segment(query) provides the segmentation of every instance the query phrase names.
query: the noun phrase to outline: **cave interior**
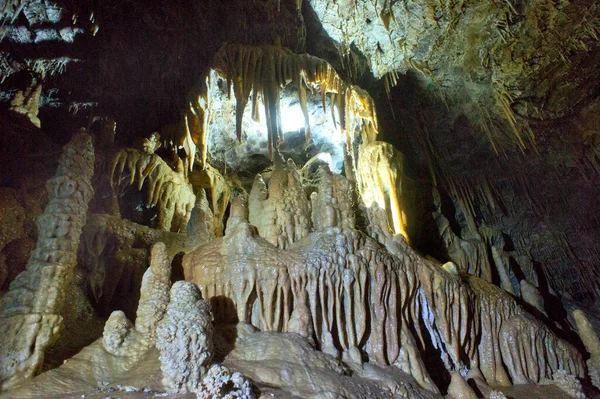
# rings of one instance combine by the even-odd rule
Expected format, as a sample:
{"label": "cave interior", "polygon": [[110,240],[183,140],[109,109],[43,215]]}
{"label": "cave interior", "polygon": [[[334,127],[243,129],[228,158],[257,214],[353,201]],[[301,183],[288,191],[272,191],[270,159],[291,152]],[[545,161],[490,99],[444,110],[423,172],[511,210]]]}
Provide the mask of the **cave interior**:
{"label": "cave interior", "polygon": [[0,0],[0,398],[147,398],[156,397],[324,399],[426,398],[600,398],[600,209],[596,200],[600,194],[600,3],[596,0],[222,0],[150,2],[128,0]]}

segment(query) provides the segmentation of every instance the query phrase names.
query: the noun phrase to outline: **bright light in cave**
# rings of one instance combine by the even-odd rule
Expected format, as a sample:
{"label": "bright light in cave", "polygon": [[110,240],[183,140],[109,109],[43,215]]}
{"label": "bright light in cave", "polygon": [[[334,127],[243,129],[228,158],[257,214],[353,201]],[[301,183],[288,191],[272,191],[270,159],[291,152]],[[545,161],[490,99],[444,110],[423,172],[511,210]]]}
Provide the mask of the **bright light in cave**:
{"label": "bright light in cave", "polygon": [[[305,120],[297,95],[292,89],[286,88],[281,91],[280,108],[282,135],[280,150],[285,157],[302,154],[309,158],[318,154],[320,159],[328,154],[326,161],[334,173],[341,173],[343,166],[343,148],[345,140],[338,123],[334,123],[331,106],[328,98],[324,110],[320,93],[313,95],[309,92],[307,106],[311,130],[312,144],[307,144],[304,139]],[[242,141],[238,142],[235,136],[235,99],[233,93],[230,98],[215,84],[212,93],[212,108],[214,115],[209,128],[208,145],[210,156],[219,163],[223,162],[234,170],[246,167],[259,158],[268,159],[269,155],[267,143],[268,137],[264,107],[260,95],[258,102],[258,121],[252,118],[252,93],[244,111]]]}
{"label": "bright light in cave", "polygon": [[297,131],[304,128],[304,117],[300,106],[298,102],[291,102],[287,107],[281,107],[281,123],[283,132],[290,132]]}

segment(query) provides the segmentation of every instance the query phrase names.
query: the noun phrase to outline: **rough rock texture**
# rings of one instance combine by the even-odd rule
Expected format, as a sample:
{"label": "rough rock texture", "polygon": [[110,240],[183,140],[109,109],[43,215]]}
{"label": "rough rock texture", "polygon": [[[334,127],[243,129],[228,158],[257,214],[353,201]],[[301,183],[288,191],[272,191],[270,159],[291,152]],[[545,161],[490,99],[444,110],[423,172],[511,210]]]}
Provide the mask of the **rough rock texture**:
{"label": "rough rock texture", "polygon": [[57,339],[62,327],[62,319],[61,312],[64,305],[66,288],[73,275],[81,232],[86,220],[87,205],[93,194],[91,184],[94,162],[94,151],[91,137],[83,132],[75,134],[70,142],[64,148],[55,177],[48,181],[47,186],[50,201],[38,221],[39,237],[35,248],[27,265],[27,270],[22,273],[11,283],[10,290],[0,300],[0,323],[4,332],[0,341],[0,356],[3,360],[0,370],[0,381],[4,390],[32,376],[42,364],[45,350]]}
{"label": "rough rock texture", "polygon": [[171,264],[164,243],[158,242],[151,247],[150,265],[144,274],[140,290],[140,295],[135,326],[128,320],[124,312],[120,311],[113,311],[105,325],[102,341],[103,347],[108,353],[121,358],[126,365],[131,365],[138,361],[147,350],[155,345],[158,325],[163,318],[170,302],[171,274]]}
{"label": "rough rock texture", "polygon": [[196,197],[196,202],[191,214],[188,224],[187,233],[190,236],[197,237],[199,241],[203,243],[212,240],[215,236],[215,219],[207,197],[206,190],[201,188],[195,193]]}
{"label": "rough rock texture", "polygon": [[275,387],[298,397],[307,398],[337,398],[342,397],[353,399],[374,397],[383,398],[409,398],[414,399],[439,398],[440,396],[428,391],[420,389],[411,377],[394,368],[381,368],[369,365],[357,366],[353,376],[349,377],[349,371],[337,360],[330,355],[316,351],[304,337],[291,333],[255,332],[237,339],[235,350],[229,354],[225,361],[225,365],[242,372],[260,386]]}
{"label": "rough rock texture", "polygon": [[355,190],[352,182],[341,175],[332,173],[327,166],[321,166],[318,170],[318,182],[317,189],[310,195],[313,228],[319,232],[331,227],[356,228],[356,223],[354,211],[355,207],[354,201],[355,195]]}
{"label": "rough rock texture", "polygon": [[511,318],[502,324],[500,338],[502,357],[514,384],[538,383],[543,378],[551,378],[557,371],[562,370],[582,378],[585,374],[585,368],[581,354],[570,344],[559,338],[548,329],[544,328],[543,323],[525,312]]}
{"label": "rough rock texture", "polygon": [[192,187],[188,182],[183,169],[179,170],[174,166],[170,166],[156,154],[150,154],[134,149],[124,149],[115,154],[112,162],[111,183],[112,188],[118,188],[124,180],[130,185],[135,184],[140,192],[146,182],[147,205],[157,207],[158,215],[158,229],[166,231],[185,232],[195,200]]}
{"label": "rough rock texture", "polygon": [[217,364],[213,364],[207,372],[198,388],[197,395],[197,399],[232,399],[236,398],[243,399],[254,399],[255,397],[249,382],[241,373],[237,372],[231,373],[227,367]]}
{"label": "rough rock texture", "polygon": [[39,128],[41,123],[38,117],[40,98],[42,90],[42,86],[34,78],[31,83],[31,86],[24,90],[21,90],[17,92],[11,102],[10,110],[27,116],[33,125]]}
{"label": "rough rock texture", "polygon": [[540,312],[545,313],[544,300],[538,288],[532,284],[525,280],[521,280],[520,285],[520,290],[522,298],[525,302],[539,310]]}
{"label": "rough rock texture", "polygon": [[[498,114],[505,113],[506,125],[515,124],[511,105],[518,105],[519,114],[537,118],[561,116],[567,114],[572,103],[578,103],[597,82],[585,81],[591,78],[599,62],[596,49],[598,41],[597,28],[600,10],[589,2],[578,4],[561,2],[555,3],[542,0],[522,4],[504,3],[500,5],[491,1],[450,3],[435,1],[382,2],[339,2],[334,4],[321,0],[311,0],[310,3],[326,31],[341,47],[340,52],[349,52],[352,44],[368,59],[374,76],[382,77],[388,73],[390,83],[394,83],[396,73],[405,73],[409,68],[417,71],[440,89],[451,86],[446,95],[454,102],[469,100],[492,109]],[[574,25],[569,22],[574,19],[579,20],[584,17],[582,25]],[[514,127],[521,142],[527,137]],[[567,102],[562,98],[571,98],[571,105]],[[463,90],[458,89],[457,85],[464,85]]]}
{"label": "rough rock texture", "polygon": [[66,395],[93,390],[126,386],[140,391],[139,384],[159,390],[164,389],[155,373],[160,367],[157,350],[153,349],[157,326],[165,314],[169,300],[171,266],[164,243],[157,243],[152,246],[150,265],[144,275],[135,327],[122,311],[113,311],[105,324],[102,337],[82,350],[62,365],[35,378],[10,391],[11,397],[53,396]]}
{"label": "rough rock texture", "polygon": [[232,190],[227,180],[218,170],[207,164],[203,169],[198,169],[190,174],[189,177],[191,183],[195,189],[206,190],[205,195],[210,198],[211,215],[212,221],[208,223],[212,226],[211,235],[219,237],[223,235],[224,227],[224,217],[232,195]]}
{"label": "rough rock texture", "polygon": [[449,220],[443,213],[441,208],[442,204],[438,191],[434,189],[433,192],[434,204],[436,209],[432,214],[436,224],[446,252],[448,257],[458,266],[460,271],[472,274],[482,278],[490,282],[492,281],[492,272],[486,245],[475,237],[462,237],[456,234],[453,230]]}
{"label": "rough rock texture", "polygon": [[151,246],[158,242],[166,243],[169,259],[173,259],[178,252],[190,250],[199,244],[197,239],[191,236],[149,228],[118,217],[107,215],[91,215],[83,231],[79,263],[97,303],[96,307],[101,315],[107,316],[115,309],[121,309],[133,320],[138,304],[140,287],[143,275],[151,261]]}
{"label": "rough rock texture", "polygon": [[158,324],[156,345],[160,353],[161,369],[163,373],[163,383],[168,391],[177,393],[196,392],[202,384],[202,379],[206,374],[210,366],[213,356],[212,317],[208,303],[202,300],[200,289],[193,283],[180,281],[175,283],[171,289],[170,300],[165,316]]}

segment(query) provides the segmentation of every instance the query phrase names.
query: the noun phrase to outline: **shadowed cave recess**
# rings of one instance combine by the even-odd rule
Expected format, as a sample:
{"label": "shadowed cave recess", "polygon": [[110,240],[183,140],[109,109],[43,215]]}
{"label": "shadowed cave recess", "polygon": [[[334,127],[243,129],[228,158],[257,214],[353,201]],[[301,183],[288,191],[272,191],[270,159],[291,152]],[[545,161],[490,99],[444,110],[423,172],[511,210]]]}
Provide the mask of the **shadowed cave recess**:
{"label": "shadowed cave recess", "polygon": [[600,398],[600,224],[597,201],[600,191],[600,4],[595,0],[463,0],[334,0],[76,1],[0,0],[0,398],[150,398],[155,397],[327,399],[408,398],[415,399]]}

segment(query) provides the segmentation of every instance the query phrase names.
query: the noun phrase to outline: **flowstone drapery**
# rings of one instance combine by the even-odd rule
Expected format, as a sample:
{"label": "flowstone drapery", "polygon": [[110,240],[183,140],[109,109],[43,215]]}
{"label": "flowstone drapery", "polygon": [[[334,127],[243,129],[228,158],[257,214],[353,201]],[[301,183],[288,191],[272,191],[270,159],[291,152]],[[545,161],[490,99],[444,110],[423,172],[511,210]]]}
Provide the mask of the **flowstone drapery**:
{"label": "flowstone drapery", "polygon": [[[293,331],[311,333],[321,351],[346,361],[367,362],[381,366],[393,365],[412,375],[422,387],[437,391],[421,356],[428,341],[436,348],[447,370],[465,373],[469,369],[479,369],[489,384],[507,385],[512,381],[536,382],[562,369],[582,378],[584,374],[583,360],[575,348],[555,335],[542,323],[531,317],[503,290],[474,276],[452,273],[422,258],[402,240],[397,239],[386,245],[387,250],[357,230],[341,227],[342,219],[337,225],[313,232],[282,247],[261,236],[249,223],[239,220],[239,214],[232,208],[231,213],[237,215],[235,228],[228,229],[225,237],[216,239],[185,256],[183,262],[186,279],[196,282],[212,305],[216,320],[222,322],[232,321],[231,315],[237,313],[237,320],[250,323],[264,331]],[[288,219],[306,214],[305,207],[287,207]],[[280,170],[293,177],[290,165],[276,164],[273,174]],[[528,349],[512,346],[508,336],[513,336]],[[249,206],[249,219],[253,220],[256,207]],[[313,209],[313,214],[325,214],[322,209]],[[295,204],[304,200],[294,197]],[[519,366],[536,364],[534,368]]]}

